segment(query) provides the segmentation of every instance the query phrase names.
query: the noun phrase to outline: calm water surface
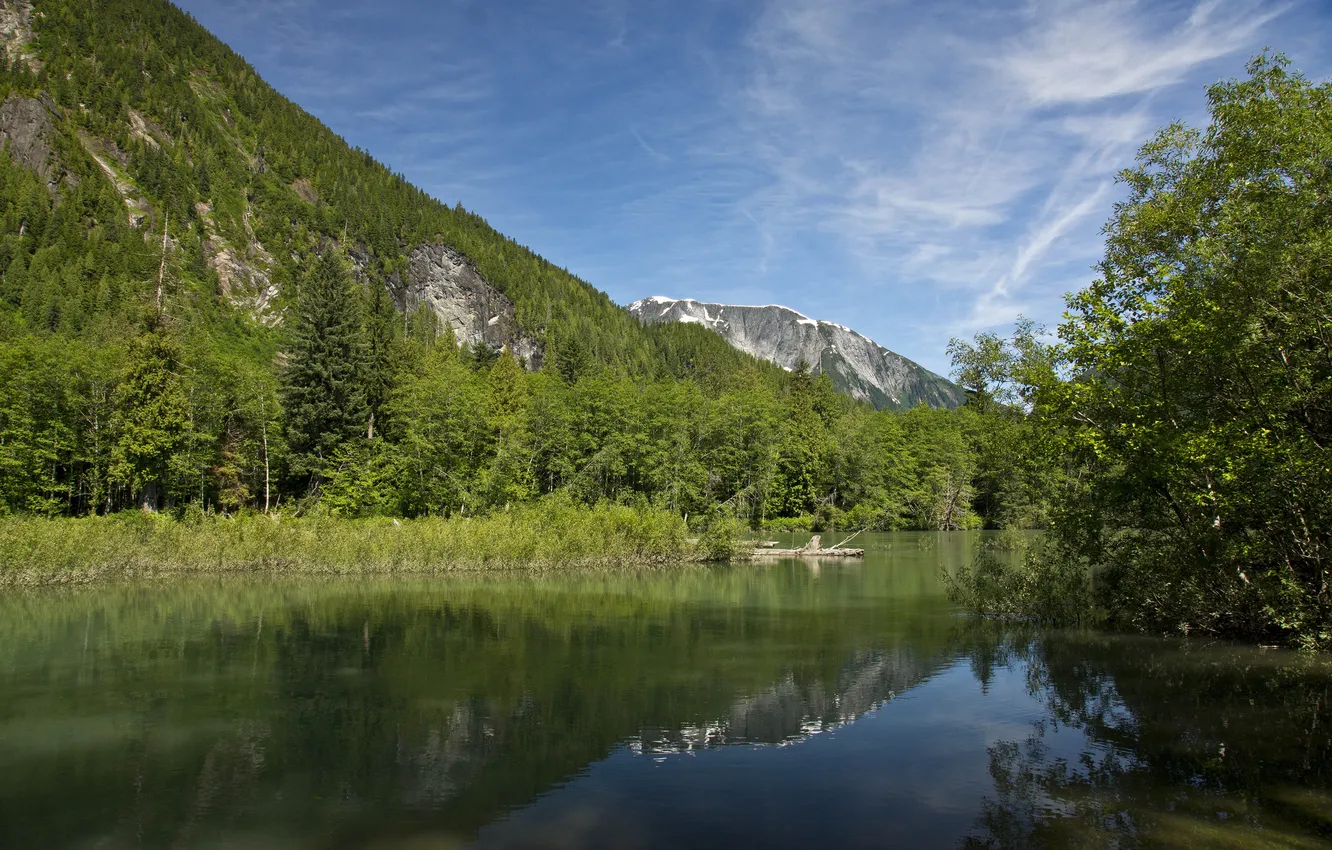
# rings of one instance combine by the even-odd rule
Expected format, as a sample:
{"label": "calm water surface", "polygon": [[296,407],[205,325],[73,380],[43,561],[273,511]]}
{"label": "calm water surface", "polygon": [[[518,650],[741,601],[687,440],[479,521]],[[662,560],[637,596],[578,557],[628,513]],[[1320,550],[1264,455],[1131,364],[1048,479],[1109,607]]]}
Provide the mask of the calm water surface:
{"label": "calm water surface", "polygon": [[787,561],[738,567],[552,576],[521,575],[398,581],[202,582],[0,597],[0,847],[15,848],[891,847],[1120,846],[1323,847],[1332,840],[1332,669],[1327,660],[1254,647],[1080,634],[1021,633],[960,618],[944,599],[937,573],[969,557],[978,535],[869,535],[864,563]]}

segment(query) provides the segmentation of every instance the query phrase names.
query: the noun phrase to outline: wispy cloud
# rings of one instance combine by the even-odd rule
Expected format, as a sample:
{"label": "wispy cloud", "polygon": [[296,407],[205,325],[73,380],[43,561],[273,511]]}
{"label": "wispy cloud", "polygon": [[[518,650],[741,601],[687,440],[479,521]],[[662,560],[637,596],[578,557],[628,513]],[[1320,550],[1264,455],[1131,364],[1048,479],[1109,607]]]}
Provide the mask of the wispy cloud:
{"label": "wispy cloud", "polygon": [[900,296],[903,287],[954,290],[969,308],[918,315],[919,325],[961,334],[1011,318],[1024,306],[1054,299],[1070,265],[1088,265],[1100,250],[1096,227],[1109,212],[1115,172],[1130,163],[1135,149],[1180,101],[1170,96],[1185,83],[1194,83],[1192,112],[1201,106],[1199,77],[1217,60],[1255,50],[1264,27],[1283,11],[1282,7],[1241,0],[1210,0],[1173,9],[1154,3],[1054,0],[1005,9],[946,6],[919,8],[860,0],[778,0],[769,4],[750,37],[751,73],[736,102],[744,104],[749,153],[767,165],[771,181],[755,193],[781,206],[768,220],[795,234],[817,222],[859,259],[867,290],[875,279],[884,295]]}
{"label": "wispy cloud", "polygon": [[1200,64],[1249,48],[1262,27],[1285,10],[1281,5],[1202,0],[1182,20],[1158,30],[1160,13],[1152,4],[1132,2],[1078,2],[1057,0],[1034,3],[1025,11],[1026,27],[990,64],[997,73],[1015,82],[1034,104],[1079,104],[1124,95],[1155,91],[1184,81]]}
{"label": "wispy cloud", "polygon": [[662,153],[649,144],[635,128],[631,126],[629,130],[642,149],[653,158],[663,162],[670,161],[670,157]]}
{"label": "wispy cloud", "polygon": [[942,372],[946,338],[1009,323],[1018,312],[1056,321],[1064,291],[1085,285],[1102,247],[1099,231],[1120,191],[1113,178],[1154,129],[1172,120],[1205,118],[1204,85],[1242,72],[1243,60],[1269,43],[1295,52],[1296,65],[1315,75],[1330,71],[1323,47],[1332,33],[1332,13],[1311,0],[942,0],[923,4],[890,0],[598,0],[578,5],[531,0],[388,0],[373,6],[351,0],[179,0],[248,57],[268,79],[342,134],[449,203],[460,199],[503,231],[590,280],[622,303],[660,292],[706,299],[787,303],[807,314],[846,323]]}

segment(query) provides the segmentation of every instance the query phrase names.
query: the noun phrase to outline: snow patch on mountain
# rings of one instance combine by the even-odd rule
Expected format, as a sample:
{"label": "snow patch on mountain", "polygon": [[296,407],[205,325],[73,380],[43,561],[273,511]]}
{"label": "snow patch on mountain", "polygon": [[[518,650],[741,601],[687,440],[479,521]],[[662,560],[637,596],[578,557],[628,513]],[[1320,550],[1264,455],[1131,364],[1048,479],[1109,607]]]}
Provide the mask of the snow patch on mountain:
{"label": "snow patch on mountain", "polygon": [[814,319],[783,305],[729,305],[653,296],[628,304],[628,311],[647,324],[670,321],[698,324],[717,332],[736,348],[791,371],[803,363],[816,372],[827,372],[839,390],[881,408],[908,408],[922,402],[934,407],[956,407],[965,399],[961,390],[954,384],[841,324]]}

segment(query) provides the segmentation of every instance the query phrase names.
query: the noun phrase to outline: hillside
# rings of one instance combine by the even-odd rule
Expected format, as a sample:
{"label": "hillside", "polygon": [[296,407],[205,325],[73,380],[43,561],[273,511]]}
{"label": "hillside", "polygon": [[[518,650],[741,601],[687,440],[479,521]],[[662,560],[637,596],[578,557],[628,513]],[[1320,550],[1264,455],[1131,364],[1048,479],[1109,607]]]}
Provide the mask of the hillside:
{"label": "hillside", "polygon": [[[119,243],[122,253],[144,254],[128,278],[153,277],[152,259],[130,235],[168,232],[169,277],[181,294],[213,296],[265,327],[279,324],[292,287],[321,243],[332,239],[349,257],[364,285],[383,289],[402,315],[424,306],[452,328],[458,342],[511,346],[537,367],[545,351],[571,345],[625,374],[647,374],[700,359],[732,369],[742,362],[703,334],[648,334],[600,291],[495,231],[471,211],[443,205],[340,138],[262,81],[248,64],[177,8],[160,0],[107,0],[94,6],[62,0],[1,0],[0,35],[13,68],[1,75],[0,142],[57,197],[79,195],[108,242]],[[92,299],[69,281],[49,281],[17,300],[29,322],[78,330],[97,313],[121,306]]]}
{"label": "hillside", "polygon": [[628,311],[650,326],[668,323],[694,324],[714,330],[737,349],[791,371],[802,365],[830,376],[837,390],[881,409],[908,409],[922,403],[935,407],[955,408],[966,400],[962,389],[847,327],[835,323],[812,319],[780,305],[750,306],[707,303],[654,296],[628,305]]}

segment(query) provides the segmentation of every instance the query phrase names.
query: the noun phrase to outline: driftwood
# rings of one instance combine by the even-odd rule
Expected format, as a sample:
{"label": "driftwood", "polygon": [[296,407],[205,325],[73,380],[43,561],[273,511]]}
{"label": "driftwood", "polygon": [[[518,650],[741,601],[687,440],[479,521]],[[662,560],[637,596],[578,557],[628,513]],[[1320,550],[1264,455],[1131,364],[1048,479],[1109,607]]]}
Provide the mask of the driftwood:
{"label": "driftwood", "polygon": [[864,557],[864,549],[844,547],[840,544],[827,548],[822,548],[820,535],[814,535],[805,546],[793,549],[783,549],[767,547],[753,549],[751,555],[755,557],[847,557],[860,558]]}
{"label": "driftwood", "polygon": [[861,528],[849,536],[833,546],[832,548],[838,548],[843,546],[851,540],[853,539],[865,530],[865,528]]}

